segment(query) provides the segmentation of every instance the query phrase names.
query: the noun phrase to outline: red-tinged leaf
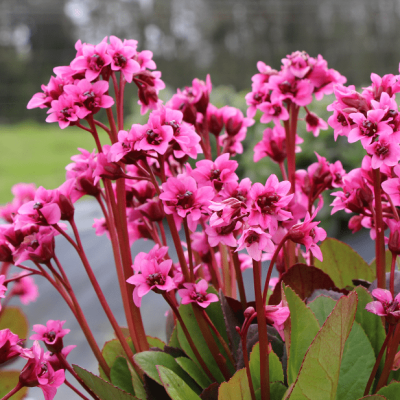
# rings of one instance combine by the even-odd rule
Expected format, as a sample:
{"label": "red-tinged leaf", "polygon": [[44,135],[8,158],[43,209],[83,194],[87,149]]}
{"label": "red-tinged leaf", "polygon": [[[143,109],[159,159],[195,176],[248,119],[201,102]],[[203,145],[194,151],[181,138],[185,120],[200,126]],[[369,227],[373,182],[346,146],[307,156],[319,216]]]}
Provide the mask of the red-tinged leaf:
{"label": "red-tinged leaf", "polygon": [[[0,398],[3,398],[7,394],[13,389],[14,389],[17,384],[19,380],[20,371],[8,370],[10,371],[0,371]],[[24,387],[18,392],[9,399],[11,400],[21,400],[26,396],[28,388]]]}
{"label": "red-tinged leaf", "polygon": [[218,400],[218,393],[219,387],[220,385],[216,382],[215,382],[210,385],[210,386],[203,390],[204,391],[200,394],[200,398],[203,400]]}
{"label": "red-tinged leaf", "polygon": [[295,400],[312,399],[326,400],[335,399],[338,385],[341,362],[345,344],[351,330],[355,317],[357,306],[357,296],[356,292],[351,292],[348,296],[344,296],[340,299],[311,344],[305,356],[299,373],[293,387],[286,394],[285,399]]}
{"label": "red-tinged leaf", "polygon": [[241,369],[235,373],[231,379],[227,382],[222,383],[219,389],[219,393],[218,400],[251,400],[251,394],[249,386],[248,380],[245,369]]}
{"label": "red-tinged leaf", "polygon": [[282,281],[286,286],[290,286],[303,301],[314,293],[313,292],[318,289],[335,289],[335,285],[331,278],[324,272],[318,268],[304,264],[295,264],[286,272],[282,275],[269,300],[269,304],[278,304],[281,300],[281,291],[280,289]]}

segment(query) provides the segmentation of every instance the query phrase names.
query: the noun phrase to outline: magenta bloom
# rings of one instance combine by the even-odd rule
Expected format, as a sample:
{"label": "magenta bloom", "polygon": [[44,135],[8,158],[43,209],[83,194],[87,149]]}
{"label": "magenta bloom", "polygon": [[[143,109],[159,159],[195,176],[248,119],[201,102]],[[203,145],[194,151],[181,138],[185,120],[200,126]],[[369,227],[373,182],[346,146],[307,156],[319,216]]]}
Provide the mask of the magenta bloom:
{"label": "magenta bloom", "polygon": [[58,122],[61,129],[64,129],[70,125],[86,117],[90,113],[86,108],[77,106],[73,97],[69,95],[61,95],[58,100],[52,101],[51,106],[47,113],[50,114],[46,119],[46,122]]}
{"label": "magenta bloom", "polygon": [[282,339],[284,340],[284,333],[283,335],[284,324],[290,314],[290,311],[288,307],[282,306],[282,300],[278,305],[274,306],[265,306],[265,314],[267,323],[275,327],[279,333]]}
{"label": "magenta bloom", "polygon": [[387,323],[392,324],[397,324],[400,318],[400,309],[399,305],[400,301],[400,293],[396,296],[394,300],[390,291],[383,289],[373,289],[372,294],[377,300],[367,304],[365,308],[366,310],[379,316],[384,316]]}
{"label": "magenta bloom", "polygon": [[55,371],[54,370],[49,360],[50,353],[48,352],[44,353],[44,351],[36,340],[31,349],[25,350],[22,357],[28,360],[28,361],[20,374],[19,381],[23,386],[32,387],[40,387],[43,392],[45,400],[52,400],[56,394],[58,387],[64,383],[65,379],[65,373],[63,369]]}
{"label": "magenta bloom", "polygon": [[[126,280],[129,283],[135,285],[133,293],[133,299],[136,306],[140,308],[141,302],[141,298],[151,290],[157,290],[162,292],[167,291],[167,292],[176,288],[176,286],[172,278],[168,274],[172,267],[172,260],[163,261],[159,263],[154,259],[149,260],[143,259],[140,263],[140,273],[137,273]],[[136,266],[136,259],[135,264]]]}
{"label": "magenta bloom", "polygon": [[206,113],[208,129],[213,135],[218,136],[221,132],[223,128],[224,124],[223,117],[223,108],[219,109],[210,103],[209,102],[207,109],[207,115]]}
{"label": "magenta bloom", "polygon": [[94,218],[94,222],[92,226],[94,229],[95,227],[95,233],[97,236],[101,236],[104,234],[106,234],[109,240],[110,238],[110,234],[106,223],[106,219],[104,218],[99,218],[101,219]]}
{"label": "magenta bloom", "polygon": [[236,198],[231,198],[222,201],[221,203],[213,202],[209,205],[209,209],[214,211],[210,219],[210,226],[225,226],[230,224],[233,219],[238,219],[242,218],[242,211],[246,209],[246,204]]}
{"label": "magenta bloom", "polygon": [[98,77],[102,71],[103,68],[111,63],[112,59],[110,55],[107,54],[108,45],[105,38],[102,42],[97,45],[85,44],[82,45],[82,55],[75,58],[71,63],[71,68],[77,71],[85,71],[85,77],[88,81],[92,81]]}
{"label": "magenta bloom", "polygon": [[285,106],[284,106],[280,100],[276,100],[272,102],[264,102],[258,107],[263,113],[260,120],[261,123],[268,123],[272,121],[276,124],[280,124],[280,120],[285,121],[289,119],[289,114]]}
{"label": "magenta bloom", "polygon": [[14,334],[8,329],[0,330],[0,365],[13,358],[19,355],[22,351],[23,340],[19,339],[18,335]]}
{"label": "magenta bloom", "polygon": [[[390,196],[395,206],[400,206],[400,178],[396,177],[397,178],[388,179],[381,184],[382,187],[385,192],[386,193]],[[395,166],[394,169],[394,173],[398,176],[400,176],[400,166]]]}
{"label": "magenta bloom", "polygon": [[237,241],[234,232],[239,230],[243,224],[241,222],[233,221],[230,224],[222,226],[206,226],[206,233],[208,237],[208,241],[211,247],[214,247],[221,243],[231,247],[237,247]]}
{"label": "magenta bloom", "polygon": [[327,130],[328,128],[328,124],[322,119],[318,117],[315,113],[310,112],[306,115],[305,119],[306,123],[306,130],[313,133],[314,137],[318,137],[321,129],[323,130]]}
{"label": "magenta bloom", "polygon": [[374,169],[380,168],[384,164],[388,166],[393,166],[397,165],[400,158],[400,148],[398,142],[395,137],[395,135],[391,135],[384,133],[378,137],[377,141],[376,141],[369,145],[366,145],[365,148],[368,154],[372,155],[371,166]]}
{"label": "magenta bloom", "polygon": [[111,57],[111,69],[114,71],[121,71],[127,82],[132,82],[132,78],[134,73],[139,72],[141,68],[139,63],[136,60],[132,59],[136,54],[136,44],[133,48],[130,43],[125,41],[124,43],[118,38],[114,36],[110,36],[110,44],[108,47],[107,52]]}
{"label": "magenta bloom", "polygon": [[27,273],[23,272],[18,275],[22,276],[17,280],[16,280],[12,289],[12,295],[19,296],[21,303],[25,305],[35,301],[39,295],[38,287],[35,283],[33,278],[30,276],[23,276]]}
{"label": "magenta bloom", "polygon": [[387,121],[382,121],[387,111],[380,109],[376,110],[371,110],[367,112],[367,117],[363,114],[359,112],[349,114],[349,116],[354,122],[357,126],[349,132],[348,139],[349,143],[353,143],[361,139],[362,144],[364,148],[371,143],[374,138],[378,135],[389,135],[393,133],[393,129],[389,126]]}
{"label": "magenta bloom", "polygon": [[147,124],[142,127],[144,132],[142,137],[137,147],[141,150],[153,150],[160,154],[164,154],[167,150],[169,143],[173,136],[173,127],[166,125],[161,125],[159,120],[153,120]]}
{"label": "magenta bloom", "polygon": [[287,195],[290,189],[290,182],[287,181],[279,182],[276,175],[272,174],[268,179],[264,187],[261,183],[255,183],[250,192],[250,196],[253,202],[248,222],[251,225],[259,225],[263,229],[269,229],[269,232],[272,236],[276,231],[278,227],[278,221],[284,221],[289,219],[293,216],[291,213],[282,209],[288,205],[294,194]]}
{"label": "magenta bloom", "polygon": [[207,293],[208,285],[207,281],[205,279],[201,279],[198,283],[185,283],[182,285],[186,288],[178,290],[178,294],[182,297],[182,304],[188,304],[193,302],[197,303],[200,307],[204,308],[208,307],[210,303],[219,301],[218,296],[212,293]]}
{"label": "magenta bloom", "polygon": [[208,160],[202,160],[196,163],[197,168],[193,170],[191,174],[196,181],[201,186],[213,186],[218,192],[222,189],[225,183],[238,181],[238,176],[233,172],[237,169],[238,165],[237,161],[229,160],[230,155],[226,153],[216,158],[215,162]]}
{"label": "magenta bloom", "polygon": [[[76,104],[81,107],[89,113],[95,114],[102,108],[109,108],[115,103],[111,96],[105,94],[109,88],[108,82],[102,80],[92,83],[86,79],[82,79],[73,85],[66,85],[64,88],[65,93],[73,98]],[[81,111],[80,118],[84,115],[85,111]]]}
{"label": "magenta bloom", "polygon": [[189,176],[179,175],[177,178],[171,177],[162,185],[163,191],[159,196],[164,205],[164,209],[166,213],[176,215],[181,218],[188,216],[188,223],[191,230],[195,231],[197,224],[203,213],[207,212],[207,207],[214,196],[214,190],[208,186],[197,188],[196,180]]}
{"label": "magenta bloom", "polygon": [[253,119],[244,117],[241,111],[235,107],[231,107],[225,106],[222,110],[223,120],[225,125],[225,129],[226,133],[230,136],[234,136],[242,133],[242,134],[247,132],[247,127],[252,126],[255,122]]}
{"label": "magenta bloom", "polygon": [[289,231],[289,237],[293,242],[302,244],[306,247],[306,251],[310,250],[315,257],[322,262],[323,258],[320,248],[315,244],[319,241],[324,241],[327,235],[326,232],[323,228],[316,227],[321,222],[310,222],[316,217],[318,209],[311,218],[308,212],[307,213],[303,223],[297,224],[291,227]]}
{"label": "magenta bloom", "polygon": [[39,324],[33,325],[33,329],[36,333],[29,338],[32,340],[43,340],[48,350],[54,353],[58,353],[62,350],[63,346],[63,337],[71,331],[68,329],[62,329],[63,324],[67,321],[51,320],[47,320],[46,326]]}
{"label": "magenta bloom", "polygon": [[261,261],[262,251],[266,251],[271,253],[274,251],[275,247],[271,239],[271,235],[264,232],[261,228],[257,227],[251,227],[248,229],[244,230],[242,236],[238,240],[238,247],[236,251],[242,250],[245,247],[248,253],[255,261]]}

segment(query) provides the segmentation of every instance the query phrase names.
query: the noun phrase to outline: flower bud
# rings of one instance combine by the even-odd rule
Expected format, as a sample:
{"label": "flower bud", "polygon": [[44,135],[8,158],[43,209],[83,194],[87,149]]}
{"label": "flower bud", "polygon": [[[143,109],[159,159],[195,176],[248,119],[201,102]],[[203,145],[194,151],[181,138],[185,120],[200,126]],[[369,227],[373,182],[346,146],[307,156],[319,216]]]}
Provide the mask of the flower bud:
{"label": "flower bud", "polygon": [[244,317],[247,319],[251,317],[255,312],[255,311],[254,307],[248,307],[244,312]]}

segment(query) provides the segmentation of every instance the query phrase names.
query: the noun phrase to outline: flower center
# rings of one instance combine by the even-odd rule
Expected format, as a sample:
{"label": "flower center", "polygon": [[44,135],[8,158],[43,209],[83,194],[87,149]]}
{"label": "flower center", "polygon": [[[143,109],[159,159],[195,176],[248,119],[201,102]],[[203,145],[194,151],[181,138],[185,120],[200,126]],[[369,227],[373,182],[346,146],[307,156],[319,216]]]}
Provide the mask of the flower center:
{"label": "flower center", "polygon": [[379,159],[384,159],[388,156],[389,150],[389,146],[386,144],[384,143],[380,143],[382,144],[378,144],[375,150],[375,154],[381,158]]}
{"label": "flower center", "polygon": [[369,137],[375,135],[377,132],[377,124],[368,120],[364,120],[366,121],[363,121],[362,125],[360,128],[362,134]]}
{"label": "flower center", "polygon": [[212,180],[219,179],[221,172],[219,169],[213,169],[215,170],[211,170],[210,180],[211,179]]}
{"label": "flower center", "polygon": [[165,284],[165,280],[161,273],[157,272],[158,273],[151,274],[147,276],[146,283],[150,286],[163,285]]}
{"label": "flower center", "polygon": [[274,203],[278,201],[279,200],[279,196],[278,195],[274,193],[275,194],[270,193],[272,194],[267,194],[258,198],[257,203],[257,204],[260,208],[262,213],[272,214],[274,209]]}
{"label": "flower center", "polygon": [[114,62],[114,64],[118,67],[124,68],[126,66],[127,60],[122,54],[118,53],[119,54],[115,54],[113,58]]}
{"label": "flower center", "polygon": [[50,342],[54,342],[54,341],[56,338],[56,333],[53,331],[49,331],[51,332],[46,332],[43,336],[47,338]]}
{"label": "flower center", "polygon": [[189,208],[191,205],[192,201],[192,197],[193,193],[192,192],[188,190],[183,194],[178,194],[177,197],[178,201],[178,205],[185,209]]}
{"label": "flower center", "polygon": [[147,142],[152,145],[159,145],[162,141],[162,139],[158,133],[153,131],[154,130],[150,129],[146,132],[147,138]]}
{"label": "flower center", "polygon": [[190,296],[192,300],[202,303],[202,302],[206,301],[206,295],[200,293],[194,292],[192,292]]}
{"label": "flower center", "polygon": [[104,60],[98,54],[94,54],[90,57],[89,62],[89,69],[96,71],[100,71],[104,65]]}
{"label": "flower center", "polygon": [[246,240],[245,240],[248,245],[252,245],[254,243],[258,243],[259,241],[259,235],[257,233],[253,232],[247,236]]}

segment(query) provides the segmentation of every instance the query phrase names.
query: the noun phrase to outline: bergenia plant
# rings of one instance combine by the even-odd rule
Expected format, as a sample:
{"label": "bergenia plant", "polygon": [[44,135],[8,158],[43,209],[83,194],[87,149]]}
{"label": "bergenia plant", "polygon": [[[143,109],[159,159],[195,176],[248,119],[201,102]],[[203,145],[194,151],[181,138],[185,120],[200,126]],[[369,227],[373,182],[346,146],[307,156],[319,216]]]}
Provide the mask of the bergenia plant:
{"label": "bergenia plant", "polygon": [[[18,184],[13,187],[14,200],[0,209],[4,224],[0,225],[0,340],[0,365],[18,359],[26,360],[22,371],[0,371],[0,393],[3,400],[26,393],[27,388],[40,387],[46,400],[54,399],[61,384],[69,387],[74,398],[115,399],[261,400],[399,398],[400,288],[396,260],[400,252],[400,145],[400,121],[395,95],[400,91],[400,75],[371,76],[372,83],[360,92],[353,86],[344,86],[346,78],[329,66],[322,56],[312,57],[304,52],[294,52],[283,59],[279,71],[259,61],[250,92],[246,96],[247,114],[229,104],[219,108],[212,104],[212,85],[210,75],[203,81],[197,78],[164,104],[158,95],[165,85],[149,50],[138,51],[138,42],[110,36],[97,45],[76,42],[76,56],[69,66],[57,66],[48,84],[28,102],[28,107],[47,109],[47,121],[65,129],[75,126],[94,138],[94,148],[80,149],[66,168],[66,181],[56,189],[37,188],[32,184]],[[115,276],[124,308],[126,327],[118,323],[88,260],[74,217],[76,200],[89,195],[99,204],[104,216],[94,221],[95,233],[110,239],[115,263]],[[8,302],[16,296],[26,305],[39,295],[34,279],[46,279],[71,310],[99,364],[99,375],[69,363],[67,357],[74,348],[67,321],[48,318],[46,325],[33,324],[32,344],[25,341],[28,333],[22,312]],[[68,268],[59,261],[55,240],[55,235],[65,240],[78,255],[116,338],[103,344],[96,341],[74,291]],[[296,158],[304,139],[298,135],[300,126],[313,138],[323,134],[360,144],[366,153],[359,167],[346,173],[340,160],[330,160],[316,153],[316,161],[305,169],[296,169]],[[368,228],[376,249],[376,259],[369,265],[346,244],[328,237],[317,216],[324,205],[323,194],[333,190],[332,214],[342,210],[354,214],[348,223],[352,232]],[[262,139],[254,148],[254,162],[267,158],[278,165],[281,175],[270,174],[257,183],[239,175],[235,155],[243,152],[243,142],[255,123],[266,124]],[[160,295],[168,305],[167,342],[146,335],[140,310],[150,291]],[[148,122],[126,126],[126,84],[135,84],[138,90],[137,100]],[[332,95],[328,111],[332,112],[327,121],[316,114],[312,101],[321,101],[325,95]],[[136,254],[132,261],[131,244],[142,238],[155,244],[150,252]],[[254,297],[246,290],[243,276],[246,269],[252,269]],[[107,141],[100,140],[99,130],[106,132]]]}

